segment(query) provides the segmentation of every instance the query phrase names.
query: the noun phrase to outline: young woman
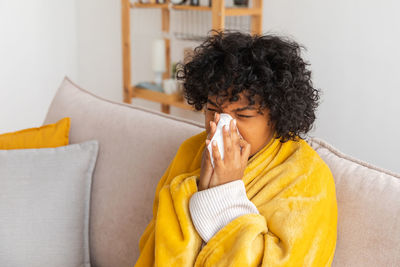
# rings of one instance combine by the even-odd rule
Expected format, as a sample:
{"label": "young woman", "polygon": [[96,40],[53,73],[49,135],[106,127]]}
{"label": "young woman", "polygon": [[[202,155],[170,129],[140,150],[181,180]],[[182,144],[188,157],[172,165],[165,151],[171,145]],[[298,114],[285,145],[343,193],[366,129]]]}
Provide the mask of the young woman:
{"label": "young woman", "polygon": [[[153,217],[140,240],[140,256],[135,266],[330,266],[334,256],[337,234],[337,206],[334,179],[328,167],[302,136],[312,128],[319,99],[319,90],[312,87],[311,74],[301,56],[301,46],[288,38],[271,35],[252,35],[236,31],[217,32],[195,49],[193,57],[178,72],[178,79],[183,80],[185,99],[198,110],[205,109],[205,126],[206,130],[184,141],[157,186],[153,209]],[[223,132],[224,152],[223,160],[216,146],[212,146],[213,167],[207,147],[215,132],[221,113],[228,113],[232,118],[229,127]]]}

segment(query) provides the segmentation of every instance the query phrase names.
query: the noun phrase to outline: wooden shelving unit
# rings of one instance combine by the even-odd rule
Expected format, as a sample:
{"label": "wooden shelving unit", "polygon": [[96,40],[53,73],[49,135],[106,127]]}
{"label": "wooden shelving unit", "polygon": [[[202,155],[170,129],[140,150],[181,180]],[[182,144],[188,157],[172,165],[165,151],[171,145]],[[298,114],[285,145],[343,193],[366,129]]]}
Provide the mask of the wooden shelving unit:
{"label": "wooden shelving unit", "polygon": [[[252,8],[247,8],[235,7],[229,8],[225,7],[225,0],[212,0],[212,7],[204,6],[174,5],[167,0],[167,4],[151,4],[131,3],[130,0],[121,0],[122,22],[122,41],[123,63],[123,102],[131,104],[133,96],[156,102],[161,103],[161,111],[165,113],[170,113],[170,105],[188,110],[194,110],[194,108],[186,103],[182,96],[177,93],[172,95],[136,87],[131,85],[131,52],[130,29],[130,12],[131,8],[157,8],[161,9],[162,21],[162,31],[168,33],[170,29],[170,9],[181,10],[193,10],[201,12],[206,11],[212,12],[212,29],[221,30],[225,29],[225,17],[230,16],[251,16],[251,34],[261,34],[262,30],[262,0],[252,0]],[[166,71],[163,76],[163,80],[169,78],[171,74],[170,65],[170,39],[164,38],[166,46]]]}

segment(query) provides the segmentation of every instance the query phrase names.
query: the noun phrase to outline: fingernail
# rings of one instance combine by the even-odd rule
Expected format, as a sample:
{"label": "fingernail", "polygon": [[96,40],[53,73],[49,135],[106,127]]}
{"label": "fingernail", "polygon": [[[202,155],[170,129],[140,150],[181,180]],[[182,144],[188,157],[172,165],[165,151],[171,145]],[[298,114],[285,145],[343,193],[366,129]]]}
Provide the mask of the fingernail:
{"label": "fingernail", "polygon": [[211,128],[212,125],[211,122],[213,121],[210,121],[209,123]]}
{"label": "fingernail", "polygon": [[224,125],[223,129],[224,127],[224,132],[228,132],[228,127],[229,126],[225,125]]}
{"label": "fingernail", "polygon": [[217,144],[216,140],[215,140],[212,142],[213,146],[216,146]]}

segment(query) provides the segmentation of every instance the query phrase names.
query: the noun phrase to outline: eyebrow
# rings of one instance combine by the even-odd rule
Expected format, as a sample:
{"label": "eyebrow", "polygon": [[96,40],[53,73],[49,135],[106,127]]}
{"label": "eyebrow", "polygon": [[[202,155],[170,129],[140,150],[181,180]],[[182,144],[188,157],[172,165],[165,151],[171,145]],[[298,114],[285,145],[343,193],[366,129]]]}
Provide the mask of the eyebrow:
{"label": "eyebrow", "polygon": [[[255,110],[255,108],[251,106],[245,106],[247,107],[238,108],[232,111],[241,111],[249,109],[250,110]],[[215,104],[212,100],[208,99],[207,102],[212,104],[213,105],[217,107],[219,107],[219,105]]]}

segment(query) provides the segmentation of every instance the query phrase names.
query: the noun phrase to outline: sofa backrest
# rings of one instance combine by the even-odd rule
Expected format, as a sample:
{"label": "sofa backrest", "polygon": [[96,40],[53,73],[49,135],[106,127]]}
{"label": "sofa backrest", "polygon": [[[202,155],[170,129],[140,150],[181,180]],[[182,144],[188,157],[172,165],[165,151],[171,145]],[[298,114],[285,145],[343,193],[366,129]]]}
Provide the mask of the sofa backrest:
{"label": "sofa backrest", "polygon": [[99,141],[99,153],[93,177],[91,198],[89,235],[91,261],[93,267],[133,267],[139,254],[138,241],[148,223],[152,217],[153,202],[156,185],[175,155],[182,141],[205,130],[203,124],[187,120],[137,106],[110,101],[99,97],[79,87],[66,77],[60,86],[51,104],[43,124],[53,123],[64,117],[71,117],[70,144],[78,143],[88,140],[95,139]]}
{"label": "sofa backrest", "polygon": [[[133,267],[139,253],[138,245],[139,239],[152,216],[152,207],[156,186],[182,141],[205,130],[203,124],[137,106],[110,101],[97,96],[81,88],[69,80],[65,78],[58,90],[48,111],[44,124],[53,123],[66,116],[71,117],[70,143],[78,143],[92,139],[99,140],[99,154],[94,173],[92,185],[90,224],[90,248],[92,267]],[[400,266],[400,175],[383,170],[345,155],[319,138],[310,138],[308,141],[330,168],[335,179],[338,208],[338,237],[333,266]]]}
{"label": "sofa backrest", "polygon": [[389,267],[400,266],[400,175],[364,162],[341,152],[326,142],[318,138],[310,138],[309,143],[317,152],[330,168],[335,180],[338,209],[338,236],[333,266],[391,266]]}

